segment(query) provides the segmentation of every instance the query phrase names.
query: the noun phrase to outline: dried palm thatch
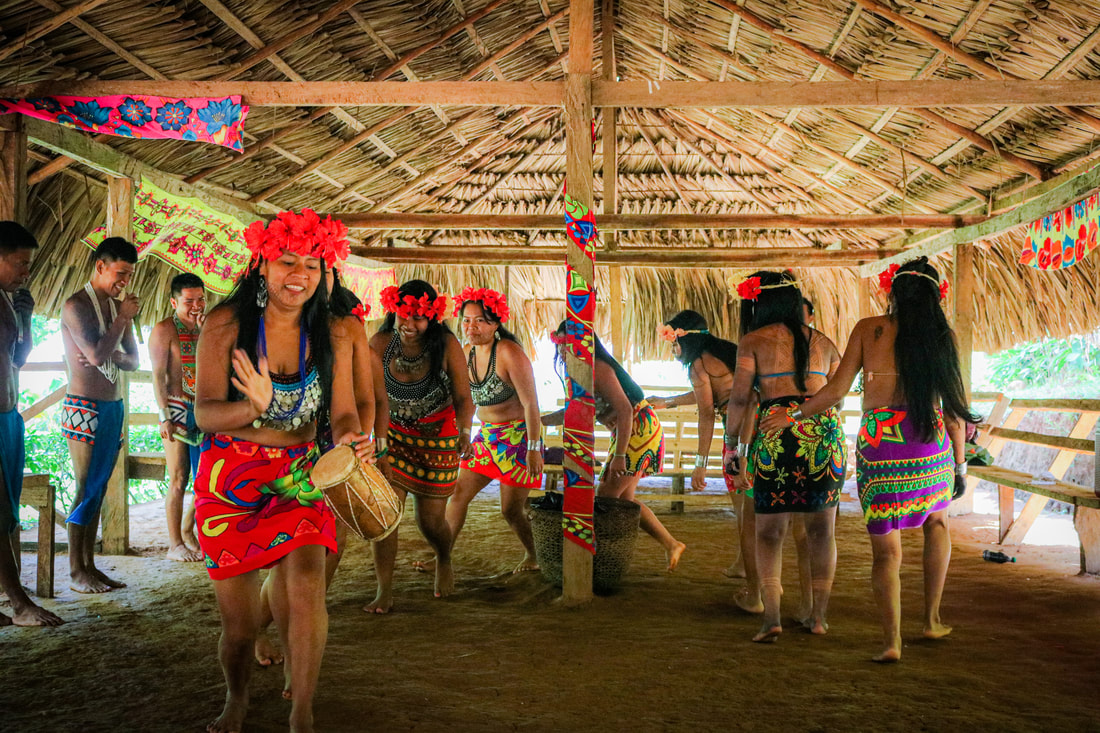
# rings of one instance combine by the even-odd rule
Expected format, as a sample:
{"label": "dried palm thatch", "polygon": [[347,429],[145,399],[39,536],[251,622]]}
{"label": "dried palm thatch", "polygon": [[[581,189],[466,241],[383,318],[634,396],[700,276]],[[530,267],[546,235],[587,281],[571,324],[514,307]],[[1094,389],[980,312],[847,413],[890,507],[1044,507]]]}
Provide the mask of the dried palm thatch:
{"label": "dried palm thatch", "polygon": [[[615,143],[618,213],[766,213],[843,215],[984,212],[991,200],[1035,183],[1022,167],[1058,173],[1096,158],[1100,115],[1070,108],[999,108],[620,110]],[[568,0],[366,0],[351,4],[315,28],[311,25],[338,5],[327,0],[192,0],[84,2],[85,11],[57,25],[49,22],[75,2],[0,0],[0,85],[59,79],[286,80],[561,80],[568,41]],[[601,75],[601,44],[614,40],[615,75],[624,80],[836,81],[998,78],[1065,79],[1100,77],[1100,4],[1055,0],[876,0],[877,5],[836,0],[653,0],[613,4],[613,24],[597,15],[596,73]],[[114,139],[102,141],[142,162],[263,213],[306,206],[335,212],[482,213],[559,213],[565,170],[562,114],[554,108],[423,107],[414,109],[261,107],[250,111],[243,157],[202,143]],[[1015,266],[1022,233],[1014,231],[979,245],[975,348],[995,350],[1026,339],[1092,330],[1100,324],[1095,257],[1061,273],[1040,273]],[[50,178],[41,170],[55,154],[33,146],[29,225],[43,243],[32,285],[42,307],[51,314],[86,278],[86,254],[76,243],[104,218],[102,175],[76,164]],[[715,268],[664,270],[622,267],[626,340],[635,359],[660,353],[654,328],[683,307],[698,309],[723,336],[737,333],[737,308],[728,286],[747,272]],[[474,284],[507,289],[516,316],[511,324],[527,345],[563,315],[564,276],[558,267],[451,267],[442,262],[432,267],[399,267],[399,278],[422,276],[449,292]],[[825,229],[809,231],[628,231],[616,235],[622,247],[894,247],[913,232]],[[468,231],[356,232],[365,244],[402,247],[561,245],[562,232]],[[857,317],[855,271],[817,268],[797,271],[827,333],[842,341]],[[169,267],[150,262],[139,267],[134,289],[154,312],[165,312]],[[613,199],[596,175],[596,207]],[[595,165],[612,154],[598,137]],[[611,290],[603,267],[598,282],[601,298]],[[596,322],[601,334],[610,331],[605,307]],[[929,33],[949,44],[936,49]]]}

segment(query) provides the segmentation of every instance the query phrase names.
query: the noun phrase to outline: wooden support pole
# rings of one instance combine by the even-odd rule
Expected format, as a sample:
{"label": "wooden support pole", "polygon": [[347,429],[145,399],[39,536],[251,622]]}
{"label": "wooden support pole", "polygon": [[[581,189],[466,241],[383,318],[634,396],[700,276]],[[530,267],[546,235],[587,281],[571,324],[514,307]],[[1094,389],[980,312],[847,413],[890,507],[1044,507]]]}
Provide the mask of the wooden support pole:
{"label": "wooden support pole", "polygon": [[[972,355],[974,342],[975,298],[975,245],[968,243],[957,244],[954,253],[952,283],[954,316],[953,323],[959,352],[960,370],[968,404],[972,394]],[[960,499],[951,503],[949,516],[968,514],[973,511],[973,492],[968,492]],[[945,277],[947,273],[941,273],[941,277]]]}
{"label": "wooden support pole", "polygon": [[[128,553],[129,545],[129,500],[127,462],[129,450],[129,374],[121,371],[119,377],[124,402],[123,415],[122,442],[115,465],[107,486],[102,513],[102,553],[121,555]],[[118,236],[133,242],[133,221],[134,183],[130,178],[108,178],[107,219],[107,236]]]}
{"label": "wooden support pole", "polygon": [[609,269],[610,284],[609,293],[610,304],[611,338],[613,349],[613,354],[620,362],[626,359],[627,351],[624,336],[623,287],[623,277],[622,266],[612,265]]}
{"label": "wooden support pole", "polygon": [[0,220],[11,220],[25,224],[27,198],[26,194],[27,184],[26,170],[27,152],[27,139],[23,127],[23,117],[19,115],[6,115],[0,118]]}
{"label": "wooden support pole", "polygon": [[[593,169],[591,132],[592,106],[593,21],[594,11],[593,0],[570,0],[569,68],[565,85],[566,163],[567,195],[589,211],[593,205]],[[593,554],[566,536],[563,540],[563,604],[576,607],[591,601],[593,594]],[[576,470],[567,472],[565,486],[567,506],[576,492],[595,492],[590,477],[594,475],[593,455],[580,457],[567,449],[564,461],[573,464]],[[589,297],[595,298],[595,263],[570,239],[566,259],[574,277],[589,287]],[[594,395],[594,363],[591,358],[581,359],[569,353],[565,364],[570,378],[590,395]],[[566,410],[566,425],[589,436],[594,435],[594,420],[579,401],[569,399]],[[576,321],[576,314],[568,312],[567,317]]]}

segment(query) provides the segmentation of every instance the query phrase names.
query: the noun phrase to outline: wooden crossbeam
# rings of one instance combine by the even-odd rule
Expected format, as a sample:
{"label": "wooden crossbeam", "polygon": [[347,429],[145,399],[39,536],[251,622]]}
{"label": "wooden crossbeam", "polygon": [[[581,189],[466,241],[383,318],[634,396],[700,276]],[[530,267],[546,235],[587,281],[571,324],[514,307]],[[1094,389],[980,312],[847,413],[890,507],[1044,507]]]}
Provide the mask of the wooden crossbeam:
{"label": "wooden crossbeam", "polygon": [[[931,215],[871,215],[865,216],[766,214],[602,214],[599,221],[599,229],[606,232],[634,230],[715,230],[748,229],[888,229],[953,228],[973,225],[986,220],[985,216]],[[522,214],[452,214],[356,213],[331,213],[332,218],[342,220],[349,228],[371,230],[517,230],[562,229],[563,221],[560,215]]]}
{"label": "wooden crossbeam", "polygon": [[[847,267],[878,260],[893,254],[896,250],[872,249],[823,250],[806,247],[690,248],[623,248],[613,251],[599,251],[597,258],[600,265],[613,265],[682,268],[717,267]],[[539,265],[562,265],[567,250],[563,247],[353,247],[352,253],[362,257],[393,263],[422,264]]]}
{"label": "wooden crossbeam", "polygon": [[[665,81],[657,88],[644,81],[605,81],[597,79],[592,82],[593,103],[596,107],[778,109],[798,107],[828,108],[1044,106],[1059,106],[1075,102],[1080,106],[1100,106],[1100,80],[954,80],[806,82]],[[272,82],[246,81],[53,80],[0,87],[0,97],[17,98],[64,95],[93,96],[136,94],[187,97],[221,97],[239,93],[250,106],[432,106],[561,106],[564,88],[563,82],[356,82],[348,81]]]}

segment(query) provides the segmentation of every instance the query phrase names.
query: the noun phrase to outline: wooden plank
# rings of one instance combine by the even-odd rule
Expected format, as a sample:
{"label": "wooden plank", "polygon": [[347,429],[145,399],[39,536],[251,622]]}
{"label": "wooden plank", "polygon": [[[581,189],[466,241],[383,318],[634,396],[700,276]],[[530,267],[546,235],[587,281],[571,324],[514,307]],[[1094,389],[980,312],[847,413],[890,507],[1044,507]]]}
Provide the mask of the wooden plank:
{"label": "wooden plank", "polygon": [[1081,573],[1096,575],[1100,574],[1100,511],[1086,507],[1076,507],[1074,514],[1074,525],[1080,541]]}
{"label": "wooden plank", "polygon": [[[607,212],[600,217],[600,230],[605,233],[616,231],[774,229],[829,229],[850,230],[873,229],[952,229],[982,223],[990,217],[975,215],[947,215],[929,214],[907,215],[805,215],[783,214],[618,214]],[[562,225],[561,216],[546,214],[421,214],[384,212],[335,212],[321,215],[341,220],[348,228],[366,230],[560,230]]]}
{"label": "wooden plank", "polygon": [[39,400],[20,413],[25,422],[37,416],[56,404],[62,401],[66,393],[68,385],[66,384],[59,387],[48,395]]}
{"label": "wooden plank", "polygon": [[0,220],[9,220],[26,223],[27,191],[27,138],[24,128],[24,119],[22,115],[6,115],[0,118]]}
{"label": "wooden plank", "polygon": [[1051,448],[1055,448],[1080,454],[1091,455],[1095,452],[1095,441],[1069,437],[1045,435],[1027,431],[1021,431],[999,427],[990,429],[990,434],[997,438],[1014,442]]}
{"label": "wooden plank", "polygon": [[1019,515],[1006,527],[1002,527],[1002,535],[1000,539],[1000,544],[1017,546],[1022,544],[1027,533],[1049,501],[1047,496],[1039,494],[1032,494],[1026,502]]}
{"label": "wooden plank", "polygon": [[1100,509],[1100,498],[1095,495],[1092,489],[1074,483],[1058,480],[1052,484],[1036,485],[1034,475],[996,466],[971,466],[968,471],[977,475],[982,479],[996,483],[1003,487],[1007,487],[1045,496],[1060,501],[1078,506],[1084,506]]}
{"label": "wooden plank", "polygon": [[130,480],[150,480],[161,481],[165,480],[166,470],[166,461],[164,453],[149,453],[134,453],[129,455],[127,461],[127,469]]}
{"label": "wooden plank", "polygon": [[1014,409],[1022,409],[1065,412],[1100,412],[1100,400],[1086,399],[1013,399],[1010,406]]}
{"label": "wooden plank", "polygon": [[1002,214],[997,215],[979,224],[959,228],[937,236],[922,244],[905,250],[901,253],[874,264],[861,266],[860,277],[870,277],[885,269],[891,264],[899,264],[919,256],[934,256],[961,243],[972,242],[1003,233],[1019,226],[1027,225],[1044,216],[1073,204],[1100,188],[1100,163],[1046,193]]}
{"label": "wooden plank", "polygon": [[[602,250],[598,253],[600,264],[613,265],[662,267],[743,267],[766,268],[793,267],[846,267],[890,257],[895,250],[864,249],[822,250],[805,247],[771,247],[655,248],[620,249],[610,253]],[[511,265],[559,265],[565,257],[566,248],[538,247],[371,247],[353,246],[351,252],[356,255],[385,262],[397,263]]]}
{"label": "wooden plank", "polygon": [[54,535],[54,525],[56,520],[55,489],[51,482],[51,476],[43,474],[24,475],[24,484],[20,504],[33,507],[38,513],[38,522],[36,551],[37,557],[36,580],[36,595],[43,598],[54,598],[54,565],[56,550]]}

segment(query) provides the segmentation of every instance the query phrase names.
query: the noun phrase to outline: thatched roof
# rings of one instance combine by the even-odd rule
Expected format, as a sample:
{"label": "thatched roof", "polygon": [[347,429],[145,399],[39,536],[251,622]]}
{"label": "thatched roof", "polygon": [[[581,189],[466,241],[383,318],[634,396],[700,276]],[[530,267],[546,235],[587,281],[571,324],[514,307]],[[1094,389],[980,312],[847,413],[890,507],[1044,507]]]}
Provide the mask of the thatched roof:
{"label": "thatched roof", "polygon": [[[1100,119],[1081,109],[1062,107],[958,108],[928,110],[851,108],[753,109],[622,109],[617,120],[618,213],[795,214],[985,213],[988,202],[1037,182],[1022,169],[1037,166],[1048,176],[1093,160]],[[67,79],[235,80],[550,81],[563,79],[568,38],[568,0],[363,1],[348,5],[317,30],[285,46],[279,43],[337,5],[334,1],[191,0],[83,2],[84,12],[26,42],[19,39],[65,9],[53,0],[0,0],[0,49],[19,44],[0,64],[0,85]],[[600,73],[601,44],[613,38],[616,76],[625,80],[835,81],[990,78],[977,59],[1010,79],[1100,79],[1100,4],[1065,0],[653,0],[612,4],[616,25],[605,27],[596,8],[596,70]],[[353,146],[346,142],[397,112],[385,107],[338,107],[307,122],[318,108],[257,107],[246,118],[246,149],[277,134],[276,142],[245,156],[193,141],[100,140],[142,162],[263,212],[307,206],[331,212],[558,214],[565,171],[564,126],[559,108],[434,107],[414,109]],[[992,351],[1025,339],[1091,330],[1100,325],[1097,256],[1063,273],[1042,273],[1015,265],[1022,234],[1017,230],[980,244],[975,347]],[[75,243],[103,219],[103,175],[77,163],[31,187],[29,223],[46,247],[35,271],[35,297],[50,311],[87,276]],[[625,329],[635,357],[656,354],[654,326],[684,306],[704,312],[718,333],[735,333],[735,305],[726,293],[732,270],[624,268]],[[616,235],[622,247],[897,247],[917,232],[902,230],[627,231]],[[564,279],[559,267],[508,267],[508,287],[521,336],[555,324],[563,315]],[[478,231],[356,232],[365,244],[403,246],[536,246],[564,242],[562,231]],[[856,271],[849,267],[798,270],[825,329],[843,342],[855,318]],[[504,287],[504,267],[443,267],[399,267],[399,276],[423,272],[447,291],[474,283]],[[167,265],[145,266],[136,288],[148,301],[162,304]],[[279,52],[234,74],[234,69],[267,44],[280,44]],[[32,144],[31,179],[55,154]],[[596,204],[602,204],[601,143],[596,142]],[[957,125],[988,140],[987,150],[961,138]],[[428,49],[388,75],[395,61],[422,47]],[[928,33],[950,42],[952,54],[933,48]],[[488,8],[485,16],[455,33],[454,25]]]}

